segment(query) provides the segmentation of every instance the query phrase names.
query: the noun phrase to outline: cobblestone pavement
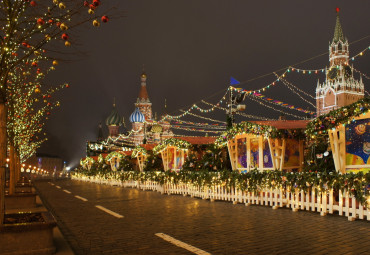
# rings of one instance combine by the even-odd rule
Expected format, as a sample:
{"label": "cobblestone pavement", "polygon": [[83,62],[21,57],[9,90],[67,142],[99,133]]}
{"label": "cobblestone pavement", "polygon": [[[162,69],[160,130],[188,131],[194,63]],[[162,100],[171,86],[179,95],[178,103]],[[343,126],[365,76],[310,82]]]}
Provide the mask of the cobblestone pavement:
{"label": "cobblestone pavement", "polygon": [[[162,195],[156,192],[87,183],[78,181],[62,180],[63,181],[41,182],[35,183],[43,202],[54,215],[62,232],[72,247],[76,254],[193,254],[192,252],[177,246],[155,235],[159,233],[163,233],[173,238],[202,250],[198,254],[269,254],[369,254],[370,248],[370,225],[368,221],[358,220],[354,222],[349,222],[346,217],[334,216],[321,216],[317,213],[301,211],[297,212],[287,209],[274,210],[266,206],[245,206],[241,204],[234,205],[229,202],[215,202],[176,195]],[[96,207],[97,204],[125,217],[118,218]]]}

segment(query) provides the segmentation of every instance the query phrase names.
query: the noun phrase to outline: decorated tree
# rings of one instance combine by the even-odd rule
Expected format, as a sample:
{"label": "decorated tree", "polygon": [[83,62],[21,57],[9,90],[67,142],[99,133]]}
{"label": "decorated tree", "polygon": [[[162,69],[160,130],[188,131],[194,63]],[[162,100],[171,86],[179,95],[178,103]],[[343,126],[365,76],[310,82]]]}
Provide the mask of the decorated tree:
{"label": "decorated tree", "polygon": [[[63,48],[71,46],[75,39],[70,32],[77,27],[87,22],[91,22],[93,26],[98,27],[101,23],[105,23],[109,20],[108,16],[100,14],[101,6],[100,0],[86,1],[81,1],[67,0],[63,1],[55,0],[51,1],[19,0],[4,0],[0,2],[0,167],[0,225],[3,225],[4,205],[4,200],[5,166],[8,142],[7,139],[7,130],[10,130],[10,134],[16,136],[17,132],[15,127],[21,124],[14,120],[14,116],[10,115],[8,119],[8,110],[12,114],[20,110],[18,106],[15,106],[15,101],[14,95],[23,93],[21,92],[28,85],[18,82],[15,76],[16,69],[20,70],[26,66],[30,65],[35,68],[36,75],[44,72],[48,62],[50,63],[64,53]],[[12,122],[13,127],[9,129],[6,126]],[[32,129],[30,121],[28,129]],[[21,101],[28,99],[22,98]],[[109,10],[101,10],[106,12]],[[15,137],[12,142],[14,144]]]}

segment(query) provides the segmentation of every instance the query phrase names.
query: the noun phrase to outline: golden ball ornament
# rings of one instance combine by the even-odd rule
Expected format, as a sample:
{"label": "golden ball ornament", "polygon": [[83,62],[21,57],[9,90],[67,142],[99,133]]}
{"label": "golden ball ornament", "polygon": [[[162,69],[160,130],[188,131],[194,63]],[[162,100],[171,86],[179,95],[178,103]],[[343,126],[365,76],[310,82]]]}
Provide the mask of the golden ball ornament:
{"label": "golden ball ornament", "polygon": [[57,60],[55,60],[51,63],[55,66],[59,64]]}
{"label": "golden ball ornament", "polygon": [[[37,87],[34,91],[36,92],[34,93],[40,93],[42,91],[38,88]],[[37,101],[36,102],[39,100],[37,99],[36,98]]]}
{"label": "golden ball ornament", "polygon": [[70,45],[71,47],[71,43],[68,41],[66,41],[65,44],[65,46],[69,47]]}
{"label": "golden ball ornament", "polygon": [[60,3],[59,4],[59,8],[61,9],[65,9],[66,7],[66,5],[62,2]]}
{"label": "golden ball ornament", "polygon": [[93,23],[93,24],[95,27],[99,27],[100,26],[100,22],[98,20],[94,20]]}
{"label": "golden ball ornament", "polygon": [[63,31],[68,29],[68,27],[65,23],[61,23],[60,25],[60,29],[63,30]]}
{"label": "golden ball ornament", "polygon": [[92,14],[90,15],[94,14],[94,10],[90,9],[88,10],[88,14]]}
{"label": "golden ball ornament", "polygon": [[53,3],[57,5],[59,2],[59,0],[53,0]]}

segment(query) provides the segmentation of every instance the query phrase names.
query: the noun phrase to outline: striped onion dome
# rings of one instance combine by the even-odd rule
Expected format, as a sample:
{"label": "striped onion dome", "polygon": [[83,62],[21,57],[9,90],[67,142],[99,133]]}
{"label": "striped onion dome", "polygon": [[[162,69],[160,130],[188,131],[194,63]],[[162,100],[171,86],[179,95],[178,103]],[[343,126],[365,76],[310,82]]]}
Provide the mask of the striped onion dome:
{"label": "striped onion dome", "polygon": [[155,133],[161,133],[162,131],[162,126],[158,124],[154,124],[151,129],[152,132]]}
{"label": "striped onion dome", "polygon": [[114,107],[111,113],[107,118],[106,121],[106,125],[109,126],[120,126],[122,123],[122,119],[123,121],[122,117],[120,117],[115,107],[115,104]]}
{"label": "striped onion dome", "polygon": [[129,121],[132,123],[137,122],[145,122],[145,116],[140,112],[139,108],[136,108],[134,112],[130,115]]}

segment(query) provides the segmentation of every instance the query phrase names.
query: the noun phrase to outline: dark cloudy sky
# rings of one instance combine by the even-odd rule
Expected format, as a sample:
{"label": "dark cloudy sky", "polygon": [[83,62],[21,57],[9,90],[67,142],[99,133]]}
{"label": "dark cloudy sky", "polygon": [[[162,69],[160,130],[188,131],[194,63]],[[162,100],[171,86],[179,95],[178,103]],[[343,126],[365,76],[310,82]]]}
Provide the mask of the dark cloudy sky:
{"label": "dark cloudy sky", "polygon": [[[273,72],[288,66],[319,55],[328,51],[328,44],[333,38],[336,14],[335,7],[339,6],[341,10],[340,14],[343,30],[350,43],[368,37],[350,45],[350,56],[356,54],[370,45],[370,1],[360,0],[312,0],[308,1],[286,0],[277,1],[221,0],[111,0],[119,9],[124,11],[125,18],[111,20],[97,29],[93,28],[80,30],[75,36],[79,39],[79,51],[86,53],[73,63],[61,63],[56,72],[52,77],[61,83],[65,81],[70,83],[71,87],[61,93],[61,107],[53,113],[47,125],[49,140],[39,151],[58,155],[72,164],[76,163],[85,153],[86,140],[96,140],[98,122],[104,122],[112,109],[113,98],[115,96],[119,113],[124,116],[129,127],[128,119],[133,110],[140,86],[140,77],[143,63],[148,76],[147,87],[154,112],[162,113],[164,109],[164,101],[167,97],[168,113],[179,114],[179,109],[186,109],[194,103],[206,98],[216,103],[227,87],[231,75],[243,83],[242,88],[253,89],[263,87],[274,80]],[[280,84],[264,93],[269,97],[305,108],[311,107],[288,90],[284,85]],[[324,80],[324,76],[295,74],[287,76],[288,80],[303,90],[314,95],[317,79]],[[247,108],[246,113],[276,118],[280,113],[258,107],[251,101],[246,101]],[[318,69],[328,65],[328,54],[297,66],[304,69]],[[370,75],[370,50],[365,55],[352,62],[356,68]],[[364,78],[365,90],[370,90],[370,81]],[[247,83],[245,82],[266,74],[271,74]],[[218,118],[224,120],[222,115],[218,114]]]}

